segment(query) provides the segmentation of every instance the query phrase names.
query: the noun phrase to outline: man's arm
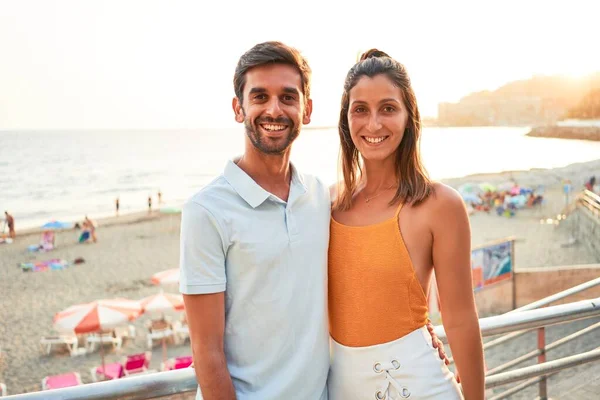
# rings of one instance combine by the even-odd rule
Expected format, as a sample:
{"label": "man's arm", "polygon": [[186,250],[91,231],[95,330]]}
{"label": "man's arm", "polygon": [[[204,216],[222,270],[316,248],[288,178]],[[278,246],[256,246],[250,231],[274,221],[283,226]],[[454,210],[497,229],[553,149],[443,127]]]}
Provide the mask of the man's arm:
{"label": "man's arm", "polygon": [[439,184],[436,188],[436,196],[432,214],[433,251],[432,251],[434,267],[439,291],[443,323],[457,368],[460,373],[463,392],[467,400],[484,400],[484,359],[478,318],[473,294],[471,273],[470,230],[469,222],[463,199],[452,189]]}
{"label": "man's arm", "polygon": [[197,201],[190,201],[183,206],[181,221],[180,250],[180,290],[183,295],[190,335],[195,372],[204,400],[232,400],[236,398],[232,380],[229,374],[224,353],[225,300],[226,280],[225,263],[229,242],[227,233],[220,224],[215,215]]}
{"label": "man's arm", "polygon": [[234,388],[228,370],[223,348],[224,324],[224,292],[219,293],[192,295],[184,295],[185,306],[190,335],[196,377],[201,389],[202,395],[205,400],[228,400],[236,398]]}

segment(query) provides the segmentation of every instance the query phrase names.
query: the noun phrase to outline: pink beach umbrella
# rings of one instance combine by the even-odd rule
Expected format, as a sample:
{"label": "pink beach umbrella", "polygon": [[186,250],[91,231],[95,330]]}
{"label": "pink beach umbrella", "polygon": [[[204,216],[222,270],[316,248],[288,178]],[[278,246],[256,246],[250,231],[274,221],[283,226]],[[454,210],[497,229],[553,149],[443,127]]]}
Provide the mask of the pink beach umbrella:
{"label": "pink beach umbrella", "polygon": [[[99,300],[89,303],[74,305],[58,313],[54,317],[54,327],[58,332],[80,334],[111,330],[121,325],[138,317],[142,312],[141,305],[136,301],[118,298],[114,299]],[[104,371],[104,355],[103,346],[100,346],[101,350],[102,363]]]}
{"label": "pink beach umbrella", "polygon": [[178,284],[180,276],[180,272],[179,268],[174,268],[176,269],[171,269],[159,272],[155,274],[150,278],[153,284],[157,285]]}

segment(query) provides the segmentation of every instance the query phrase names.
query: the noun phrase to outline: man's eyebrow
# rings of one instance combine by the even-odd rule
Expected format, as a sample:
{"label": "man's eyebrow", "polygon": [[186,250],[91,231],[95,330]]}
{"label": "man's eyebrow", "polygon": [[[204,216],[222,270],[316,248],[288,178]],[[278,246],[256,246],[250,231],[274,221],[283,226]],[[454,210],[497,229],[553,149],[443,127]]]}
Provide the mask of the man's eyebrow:
{"label": "man's eyebrow", "polygon": [[[299,95],[300,93],[297,88],[291,87],[283,87],[283,92],[292,94]],[[259,87],[255,87],[250,89],[249,94],[265,93],[268,91],[264,88]]]}
{"label": "man's eyebrow", "polygon": [[284,92],[298,95],[300,94],[298,90],[296,88],[292,87],[285,87],[284,90]]}
{"label": "man's eyebrow", "polygon": [[266,89],[258,87],[257,87],[250,89],[249,94],[259,93],[263,93],[266,92]]}

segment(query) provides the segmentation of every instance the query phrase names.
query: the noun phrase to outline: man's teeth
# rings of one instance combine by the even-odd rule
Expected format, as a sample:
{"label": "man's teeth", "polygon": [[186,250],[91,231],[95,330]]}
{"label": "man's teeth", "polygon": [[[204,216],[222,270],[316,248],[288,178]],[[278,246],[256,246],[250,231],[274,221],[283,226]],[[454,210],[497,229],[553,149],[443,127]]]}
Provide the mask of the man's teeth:
{"label": "man's teeth", "polygon": [[265,130],[272,131],[280,131],[285,129],[286,127],[285,125],[267,124],[263,124],[261,125]]}
{"label": "man's teeth", "polygon": [[386,139],[388,137],[379,137],[375,138],[369,137],[364,137],[364,138],[367,142],[372,143],[374,144],[379,143]]}

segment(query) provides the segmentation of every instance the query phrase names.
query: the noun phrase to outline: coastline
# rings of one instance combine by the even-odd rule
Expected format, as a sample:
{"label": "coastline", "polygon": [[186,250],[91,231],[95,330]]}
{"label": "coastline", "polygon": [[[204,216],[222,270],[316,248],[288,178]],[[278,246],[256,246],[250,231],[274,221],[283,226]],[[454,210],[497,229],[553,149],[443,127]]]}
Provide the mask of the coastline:
{"label": "coastline", "polygon": [[[505,182],[514,180],[523,185],[537,186],[541,185],[548,186],[555,184],[561,184],[563,180],[570,180],[576,189],[592,175],[600,175],[600,158],[597,160],[572,164],[562,167],[546,169],[542,168],[535,168],[528,170],[503,171],[490,173],[479,173],[458,177],[440,179],[439,181],[456,189],[461,185],[468,182],[473,183],[480,183],[487,182],[495,185]],[[172,209],[180,209],[183,202],[177,203],[172,202],[163,204],[161,208],[153,210],[150,214],[146,211],[133,211],[110,216],[101,216],[93,219],[99,227],[134,224],[165,217],[173,213]],[[39,227],[27,227],[19,230],[17,220],[17,235],[22,236],[40,235],[45,230]],[[81,218],[65,218],[69,222],[77,221]],[[164,212],[169,209],[168,213]]]}
{"label": "coastline", "polygon": [[554,138],[577,140],[600,141],[600,127],[594,126],[555,126],[541,126],[532,128],[530,132],[526,134],[526,136],[533,137]]}
{"label": "coastline", "polygon": [[574,190],[578,190],[591,175],[600,175],[600,158],[596,160],[586,162],[570,164],[563,167],[544,169],[546,168],[535,168],[528,170],[506,171],[495,173],[487,173],[473,174],[461,177],[444,179],[440,181],[455,188],[466,182],[477,183],[487,182],[495,185],[506,182],[515,181],[522,185],[537,186],[541,185],[545,186],[560,185],[566,180],[571,181]]}

